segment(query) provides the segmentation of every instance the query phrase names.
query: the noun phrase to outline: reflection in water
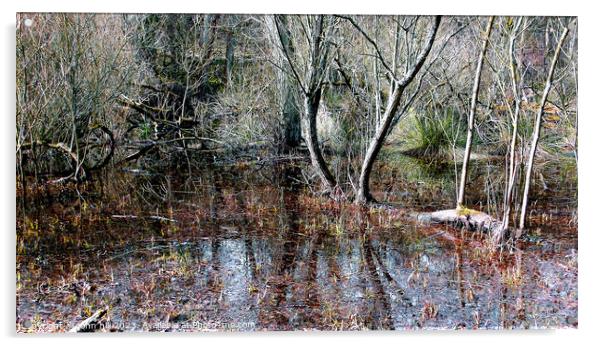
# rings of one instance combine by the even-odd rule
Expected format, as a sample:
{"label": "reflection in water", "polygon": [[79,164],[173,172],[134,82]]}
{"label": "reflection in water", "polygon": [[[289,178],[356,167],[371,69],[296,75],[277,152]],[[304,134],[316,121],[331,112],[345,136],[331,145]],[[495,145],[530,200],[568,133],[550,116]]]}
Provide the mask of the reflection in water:
{"label": "reflection in water", "polygon": [[297,254],[299,247],[299,227],[297,211],[299,210],[299,197],[298,193],[299,189],[298,181],[300,174],[300,169],[297,167],[286,167],[279,172],[279,190],[281,202],[281,207],[284,212],[284,226],[281,230],[281,235],[283,238],[280,258],[276,263],[275,275],[269,279],[268,286],[273,287],[271,294],[273,296],[267,301],[268,309],[268,315],[266,319],[268,323],[275,323],[273,329],[277,329],[280,326],[289,326],[291,319],[291,304],[290,297],[296,288],[292,286]]}
{"label": "reflection in water", "polygon": [[[425,229],[379,210],[359,210],[354,206],[311,197],[303,188],[301,167],[286,164],[262,175],[252,170],[210,172],[193,181],[179,182],[177,177],[119,177],[112,180],[119,195],[111,195],[109,186],[101,196],[84,196],[86,203],[66,197],[59,201],[46,199],[43,206],[32,206],[31,211],[19,218],[17,260],[17,329],[22,330],[40,330],[59,320],[63,325],[46,328],[66,329],[101,307],[108,306],[110,319],[116,330],[182,330],[233,329],[252,330],[466,328],[532,328],[577,326],[577,270],[575,229],[550,231],[549,237],[520,244],[521,249],[502,258],[468,242],[455,243],[438,236],[438,230]],[[137,219],[112,218],[116,214],[137,214]],[[175,221],[159,221],[144,216],[164,216]]]}

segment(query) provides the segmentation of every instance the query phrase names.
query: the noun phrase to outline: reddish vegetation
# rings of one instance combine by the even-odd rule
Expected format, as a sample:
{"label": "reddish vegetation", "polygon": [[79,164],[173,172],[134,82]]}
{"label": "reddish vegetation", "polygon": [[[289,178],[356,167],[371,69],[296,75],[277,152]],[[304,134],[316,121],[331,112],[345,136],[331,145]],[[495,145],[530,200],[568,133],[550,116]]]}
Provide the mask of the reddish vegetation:
{"label": "reddish vegetation", "polygon": [[[189,183],[166,177],[147,180],[125,175],[112,176],[101,194],[94,183],[79,186],[79,196],[72,186],[42,186],[18,192],[18,197],[36,201],[17,211],[17,327],[18,331],[66,330],[105,306],[109,309],[103,330],[186,330],[231,329],[275,330],[308,329],[473,328],[531,328],[577,326],[577,282],[576,227],[573,216],[535,213],[531,220],[536,225],[512,253],[492,250],[483,235],[440,226],[423,226],[409,222],[402,211],[383,208],[369,209],[314,196],[284,179],[272,184],[235,185],[227,173],[214,180],[201,177]],[[137,218],[116,218],[115,215],[133,215]]]}

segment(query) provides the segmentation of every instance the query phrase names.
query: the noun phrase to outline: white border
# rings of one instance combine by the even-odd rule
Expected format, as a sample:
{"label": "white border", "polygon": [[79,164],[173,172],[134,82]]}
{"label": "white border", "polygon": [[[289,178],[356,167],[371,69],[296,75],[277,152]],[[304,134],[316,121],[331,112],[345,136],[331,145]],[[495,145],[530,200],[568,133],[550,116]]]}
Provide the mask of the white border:
{"label": "white border", "polygon": [[600,262],[602,227],[599,220],[600,208],[602,168],[598,163],[602,146],[602,109],[596,102],[602,98],[600,68],[602,53],[600,49],[602,20],[593,1],[517,0],[485,1],[452,0],[444,1],[419,0],[415,1],[335,0],[306,0],[294,2],[257,0],[217,1],[106,0],[94,2],[83,0],[60,1],[24,0],[4,0],[2,4],[2,47],[0,55],[3,79],[0,83],[1,105],[5,111],[2,117],[1,135],[2,147],[0,161],[5,166],[0,193],[2,204],[3,244],[1,273],[3,280],[1,287],[3,301],[0,322],[4,342],[29,345],[50,344],[104,345],[108,342],[133,342],[133,337],[140,337],[150,344],[163,346],[167,341],[163,335],[153,334],[114,335],[80,338],[53,335],[45,337],[15,336],[15,157],[14,153],[15,123],[15,12],[113,12],[266,13],[349,13],[382,14],[507,15],[570,15],[579,17],[579,270],[579,330],[499,332],[484,331],[474,332],[458,332],[446,331],[346,333],[247,333],[210,335],[202,334],[187,335],[177,334],[178,342],[198,342],[274,345],[297,343],[329,343],[334,341],[353,344],[394,341],[420,344],[440,343],[446,346],[455,344],[502,345],[537,343],[570,345],[586,341],[600,339],[597,332],[601,329]]}
{"label": "white border", "polygon": [[112,0],[95,2],[77,1],[56,1],[28,0],[18,5],[19,10],[24,12],[31,11],[82,12],[125,12],[138,13],[142,12],[195,13],[329,13],[347,14],[351,13],[374,14],[434,14],[457,15],[487,15],[491,14],[504,15],[577,15],[580,7],[566,1],[563,5],[558,1],[537,1],[505,0],[501,2],[461,1],[381,1],[367,0],[363,1],[353,0],[307,0],[291,2],[270,0],[238,1],[227,0],[211,2],[203,1],[124,1]]}

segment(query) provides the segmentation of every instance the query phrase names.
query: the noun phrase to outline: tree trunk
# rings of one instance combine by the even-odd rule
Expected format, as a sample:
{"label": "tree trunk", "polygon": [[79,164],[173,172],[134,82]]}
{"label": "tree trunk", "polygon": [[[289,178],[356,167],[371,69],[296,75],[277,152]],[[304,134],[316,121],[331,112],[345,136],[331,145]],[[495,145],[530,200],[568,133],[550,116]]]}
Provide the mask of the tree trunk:
{"label": "tree trunk", "polygon": [[309,149],[311,162],[315,168],[324,186],[333,192],[337,184],[335,178],[331,173],[324,159],[321,151],[319,147],[319,143],[317,135],[317,115],[321,98],[321,89],[318,89],[316,92],[304,97],[304,105],[303,128],[304,136],[308,149]]}
{"label": "tree trunk", "polygon": [[[279,45],[282,61],[287,63],[286,69],[291,72],[287,77],[296,80],[299,93],[303,95],[303,102],[304,110],[302,120],[302,131],[309,150],[312,165],[317,172],[324,186],[332,193],[336,193],[337,182],[329,170],[320,149],[317,134],[317,115],[323,91],[322,87],[327,70],[330,57],[330,45],[329,38],[333,33],[334,24],[330,16],[319,15],[312,18],[308,17],[307,22],[312,21],[311,31],[305,31],[307,40],[308,55],[300,61],[296,61],[294,51],[296,45],[302,45],[302,40],[293,41],[287,25],[286,15],[276,15],[265,19],[272,36]],[[285,132],[296,133],[297,127],[289,126]],[[295,65],[305,65],[303,69],[298,69]],[[292,113],[288,119],[294,119]]]}
{"label": "tree trunk", "polygon": [[394,81],[393,91],[389,98],[386,110],[366,153],[362,166],[360,176],[358,187],[356,193],[356,203],[361,204],[371,203],[374,200],[370,193],[369,185],[370,175],[379,152],[383,145],[394,117],[399,107],[402,95],[406,87],[412,82],[424,63],[433,45],[437,31],[441,21],[441,16],[437,16],[429,32],[427,41],[419,54],[415,63],[407,72],[401,81]]}
{"label": "tree trunk", "polygon": [[403,91],[400,85],[396,84],[384,114],[384,121],[379,126],[372,140],[364,158],[359,181],[358,190],[356,193],[356,203],[361,204],[371,203],[375,199],[371,196],[369,188],[369,182],[370,176],[374,163],[386,137],[387,132],[394,115],[399,107],[401,96]]}
{"label": "tree trunk", "polygon": [[209,67],[210,65],[209,60],[212,55],[215,41],[217,34],[216,35],[217,28],[216,26],[220,15],[207,14],[203,16],[203,31],[200,39],[202,48],[201,53],[201,61],[203,65],[201,67],[201,82],[199,88],[201,92],[200,99],[205,98],[209,88],[208,84],[209,78]]}
{"label": "tree trunk", "polygon": [[[269,34],[275,46],[272,55],[276,65],[275,70],[277,86],[277,93],[279,101],[280,120],[282,124],[282,131],[277,135],[281,138],[277,138],[279,150],[286,153],[299,146],[301,142],[301,122],[299,108],[297,105],[297,97],[298,91],[295,82],[291,76],[292,73],[290,64],[286,61],[287,57],[294,56],[294,46],[290,36],[287,17],[283,15],[266,16],[266,23]],[[281,24],[276,24],[277,20]]]}
{"label": "tree trunk", "polygon": [[226,85],[230,86],[232,82],[232,74],[234,63],[234,54],[236,42],[235,36],[231,29],[227,34],[226,39],[225,63]]}
{"label": "tree trunk", "polygon": [[281,117],[284,126],[283,141],[284,141],[283,150],[286,154],[293,149],[299,147],[301,140],[301,121],[299,112],[299,108],[297,105],[297,91],[292,82],[288,76],[282,76],[283,78],[280,90],[281,90],[281,102],[282,112]]}
{"label": "tree trunk", "polygon": [[487,27],[476,70],[472,92],[471,103],[468,120],[468,127],[465,151],[463,161],[461,177],[457,199],[457,204],[456,206],[459,210],[463,205],[465,193],[465,188],[467,177],[468,166],[471,152],[475,113],[479,90],[482,67],[485,55],[488,47],[490,34],[494,19],[492,15],[488,21]]}
{"label": "tree trunk", "polygon": [[535,156],[539,139],[541,126],[541,122],[548,95],[551,89],[554,72],[562,46],[568,33],[568,28],[565,27],[558,42],[552,62],[550,66],[545,86],[539,107],[535,122],[533,135],[530,149],[530,153],[527,164],[526,173],[520,219],[519,227],[519,231],[524,230],[525,226],[526,217],[531,176],[532,175],[534,158]]}
{"label": "tree trunk", "polygon": [[509,51],[511,75],[514,101],[514,111],[512,119],[512,133],[511,142],[509,148],[509,167],[503,206],[504,208],[504,212],[500,231],[505,233],[509,226],[509,221],[510,217],[512,200],[517,172],[516,155],[516,145],[518,133],[518,121],[520,114],[520,104],[521,100],[519,90],[519,75],[517,69],[517,63],[515,53],[514,51],[516,38],[521,28],[522,17],[519,17],[516,22],[509,41]]}
{"label": "tree trunk", "polygon": [[[301,121],[299,111],[297,104],[297,90],[290,76],[290,71],[288,74],[279,69],[277,72],[280,94],[281,110],[281,117],[284,129],[283,137],[283,151],[288,152],[292,149],[298,147],[301,142]],[[293,56],[294,47],[291,41],[286,19],[285,15],[278,19],[283,22],[282,39],[283,48],[287,50],[289,56]],[[283,67],[287,65],[281,53],[279,61]]]}
{"label": "tree trunk", "polygon": [[422,223],[436,223],[459,224],[469,230],[482,231],[494,231],[499,228],[500,222],[487,214],[476,210],[464,209],[460,212],[456,209],[450,209],[416,214],[417,220]]}

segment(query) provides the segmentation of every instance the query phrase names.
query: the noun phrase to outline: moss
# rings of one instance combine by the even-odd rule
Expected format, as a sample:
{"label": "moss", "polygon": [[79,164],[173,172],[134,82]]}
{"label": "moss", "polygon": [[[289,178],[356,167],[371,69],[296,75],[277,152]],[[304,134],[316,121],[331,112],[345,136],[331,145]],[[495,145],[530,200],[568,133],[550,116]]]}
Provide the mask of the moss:
{"label": "moss", "polygon": [[456,210],[459,216],[466,216],[479,214],[481,213],[480,211],[468,208],[462,205],[461,205],[457,207]]}

